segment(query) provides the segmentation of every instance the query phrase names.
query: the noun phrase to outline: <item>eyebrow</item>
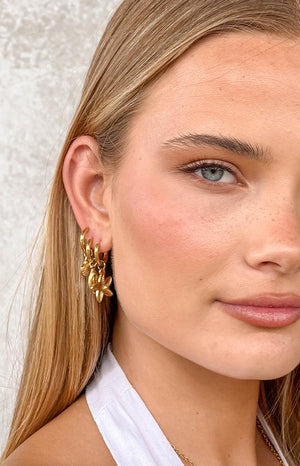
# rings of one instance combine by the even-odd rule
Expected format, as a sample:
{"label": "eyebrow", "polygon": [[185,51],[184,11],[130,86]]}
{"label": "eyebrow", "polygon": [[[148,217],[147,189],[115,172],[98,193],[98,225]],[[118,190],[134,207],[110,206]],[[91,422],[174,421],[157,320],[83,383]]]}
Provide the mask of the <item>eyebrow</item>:
{"label": "eyebrow", "polygon": [[212,146],[222,148],[227,150],[252,159],[266,163],[270,163],[273,159],[270,154],[270,149],[257,144],[254,145],[249,142],[246,142],[233,137],[229,137],[206,134],[189,133],[191,134],[182,135],[169,139],[162,144],[162,148],[191,147],[199,147]]}

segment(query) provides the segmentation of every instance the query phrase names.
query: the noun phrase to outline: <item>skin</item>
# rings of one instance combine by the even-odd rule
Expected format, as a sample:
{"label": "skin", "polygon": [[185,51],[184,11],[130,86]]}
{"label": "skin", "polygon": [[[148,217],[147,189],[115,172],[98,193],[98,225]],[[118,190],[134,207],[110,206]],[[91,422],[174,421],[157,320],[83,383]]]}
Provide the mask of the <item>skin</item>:
{"label": "skin", "polygon": [[[112,249],[115,286],[119,301],[119,310],[112,340],[113,351],[130,381],[144,400],[170,441],[198,464],[200,460],[209,465],[256,465],[255,422],[259,380],[283,376],[300,362],[300,320],[288,327],[272,329],[253,326],[228,315],[214,301],[236,299],[262,293],[298,293],[300,282],[300,132],[299,42],[258,34],[241,33],[207,39],[182,56],[150,90],[128,133],[128,142],[121,167],[113,179],[104,178],[99,193],[93,192],[94,201],[105,207],[104,223],[93,226],[93,218],[70,193],[77,190],[71,177],[65,176],[65,184],[80,227],[92,226],[91,237],[101,242],[102,251]],[[227,150],[209,147],[161,149],[162,143],[183,133],[202,133],[234,137],[267,147],[273,160],[267,164],[240,156]],[[228,174],[221,186],[206,182],[199,170],[194,174],[182,172],[181,168],[199,159],[225,161],[236,171],[236,177]],[[85,176],[79,167],[77,177]]]}
{"label": "skin", "polygon": [[[169,440],[197,464],[212,466],[278,464],[258,439],[255,424],[259,380],[281,377],[296,367],[300,359],[300,320],[284,328],[265,328],[245,323],[225,313],[216,301],[242,298],[263,293],[300,293],[300,80],[300,42],[265,34],[233,33],[201,41],[178,60],[149,90],[139,112],[132,121],[122,163],[117,173],[111,176],[100,163],[97,143],[91,138],[83,135],[74,141],[65,159],[63,178],[68,196],[81,229],[89,226],[88,238],[101,243],[101,251],[112,251],[114,281],[119,303],[111,348],[126,375],[145,402]],[[164,142],[184,133],[201,133],[233,137],[266,147],[273,160],[265,163],[217,147],[161,147]],[[233,176],[225,170],[223,181],[207,181],[200,169],[190,174],[181,169],[198,160],[222,161],[236,172]]]}

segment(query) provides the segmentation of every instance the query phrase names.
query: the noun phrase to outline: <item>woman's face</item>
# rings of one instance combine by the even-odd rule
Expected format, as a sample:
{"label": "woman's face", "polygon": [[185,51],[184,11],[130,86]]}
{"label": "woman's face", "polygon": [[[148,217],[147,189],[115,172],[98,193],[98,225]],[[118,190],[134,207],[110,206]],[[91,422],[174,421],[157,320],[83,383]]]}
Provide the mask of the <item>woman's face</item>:
{"label": "woman's face", "polygon": [[[291,371],[300,361],[300,319],[288,324],[249,322],[229,314],[219,301],[231,302],[266,294],[300,294],[300,42],[262,34],[233,33],[207,39],[196,45],[177,61],[150,89],[138,114],[132,122],[123,161],[112,187],[110,210],[112,232],[114,279],[120,307],[128,323],[135,331],[209,370],[235,378],[264,379],[279,377]],[[221,164],[225,167],[192,167],[191,163],[200,162]],[[247,146],[238,145],[237,140],[241,141]]]}

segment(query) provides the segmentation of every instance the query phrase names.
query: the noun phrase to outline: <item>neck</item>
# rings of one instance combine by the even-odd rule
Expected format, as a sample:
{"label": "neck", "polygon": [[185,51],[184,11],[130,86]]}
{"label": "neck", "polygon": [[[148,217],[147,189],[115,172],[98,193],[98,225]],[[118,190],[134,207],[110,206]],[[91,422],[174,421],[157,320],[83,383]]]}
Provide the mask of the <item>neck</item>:
{"label": "neck", "polygon": [[123,313],[118,312],[113,332],[112,349],[115,356],[128,379],[145,403],[169,441],[193,461],[197,464],[201,464],[220,465],[229,465],[240,464],[252,466],[257,464],[256,444],[257,440],[256,425],[256,418],[259,390],[259,381],[234,379],[215,373],[192,362],[165,347],[142,333],[128,322]]}

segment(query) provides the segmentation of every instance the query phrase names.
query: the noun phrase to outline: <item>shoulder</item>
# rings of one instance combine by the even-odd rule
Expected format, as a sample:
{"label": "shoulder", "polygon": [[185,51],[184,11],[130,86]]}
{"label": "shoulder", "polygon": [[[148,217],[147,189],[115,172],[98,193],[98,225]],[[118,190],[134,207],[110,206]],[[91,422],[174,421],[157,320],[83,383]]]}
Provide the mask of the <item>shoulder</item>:
{"label": "shoulder", "polygon": [[116,464],[101,435],[88,407],[86,400],[85,395],[82,396],[55,418],[35,433],[19,446],[2,464],[5,466],[41,466],[65,466],[67,465],[78,466],[85,464],[92,466],[100,465],[104,466],[115,466]]}

